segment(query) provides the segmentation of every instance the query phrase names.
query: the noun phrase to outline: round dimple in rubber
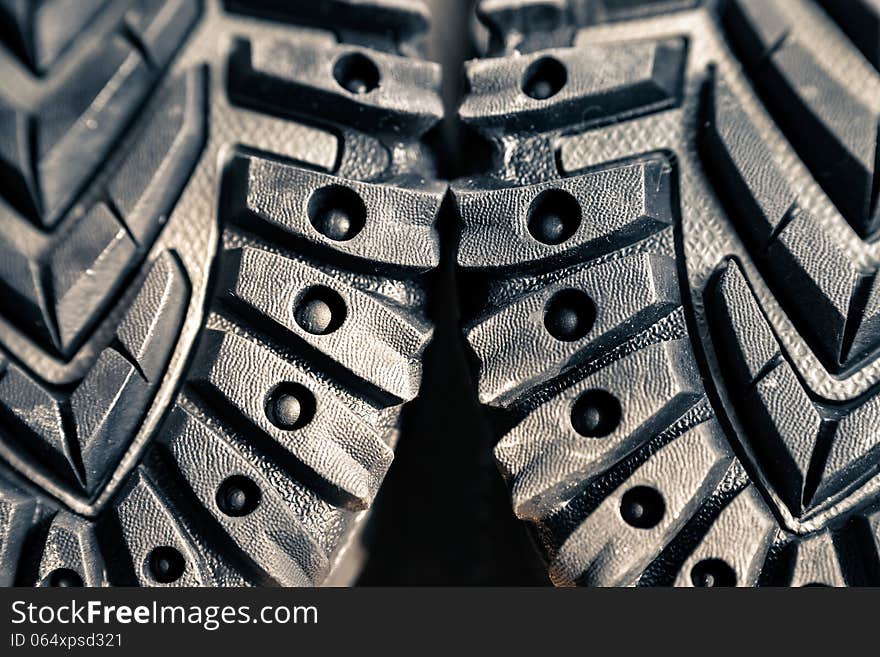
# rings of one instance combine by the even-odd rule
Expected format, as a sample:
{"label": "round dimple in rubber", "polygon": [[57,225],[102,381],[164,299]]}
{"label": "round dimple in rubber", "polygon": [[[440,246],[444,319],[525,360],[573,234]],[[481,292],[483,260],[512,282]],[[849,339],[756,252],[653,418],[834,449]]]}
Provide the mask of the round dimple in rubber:
{"label": "round dimple in rubber", "polygon": [[83,580],[79,573],[71,569],[65,568],[60,568],[50,572],[46,579],[46,584],[51,587],[81,587],[84,585]]}
{"label": "round dimple in rubber", "polygon": [[378,68],[370,58],[360,53],[350,53],[339,58],[333,67],[333,75],[339,85],[351,93],[359,95],[368,93],[378,87],[381,79]]}
{"label": "round dimple in rubber", "polygon": [[543,57],[529,65],[524,75],[522,85],[523,92],[530,97],[537,100],[546,100],[556,95],[565,85],[567,81],[567,71],[565,66],[557,59],[550,57]]}
{"label": "round dimple in rubber", "polygon": [[532,202],[529,209],[527,224],[529,232],[533,238],[544,244],[551,245],[558,245],[570,239],[580,226],[582,219],[582,214],[580,205],[576,198],[566,191],[559,189],[549,189],[540,193]]}
{"label": "round dimple in rubber", "polygon": [[305,426],[313,419],[316,408],[316,401],[314,395],[303,385],[293,382],[285,382],[277,386],[268,397],[266,405],[266,414],[270,421],[277,427],[286,431],[296,430]]}
{"label": "round dimple in rubber", "polygon": [[620,513],[624,521],[631,526],[640,529],[649,529],[657,525],[662,519],[665,512],[665,503],[661,494],[653,488],[646,486],[636,486],[625,493],[621,501]]}
{"label": "round dimple in rubber", "polygon": [[363,228],[366,221],[367,209],[361,197],[352,189],[341,185],[330,185],[316,190],[312,195],[308,204],[308,215],[311,223],[318,232],[329,239],[336,241],[347,241],[356,236]]}
{"label": "round dimple in rubber", "polygon": [[294,305],[293,315],[296,322],[303,330],[314,335],[325,335],[333,332],[339,328],[345,320],[346,312],[346,305],[339,293],[325,286],[318,285],[308,288],[297,299]]}
{"label": "round dimple in rubber", "polygon": [[232,517],[240,517],[245,516],[253,512],[259,504],[261,497],[260,489],[254,481],[244,475],[233,475],[224,480],[218,488],[216,495],[216,502],[219,509],[226,515]]}
{"label": "round dimple in rubber", "polygon": [[616,429],[620,422],[622,413],[620,404],[617,398],[606,390],[592,389],[582,393],[572,406],[571,417],[572,426],[576,432],[585,437],[601,438],[608,435]]}
{"label": "round dimple in rubber", "polygon": [[176,581],[183,575],[185,568],[185,560],[180,551],[173,547],[169,546],[158,546],[151,551],[147,559],[147,565],[149,572],[151,578],[157,582],[167,584]]}
{"label": "round dimple in rubber", "polygon": [[692,583],[696,587],[732,587],[736,585],[737,579],[735,571],[728,563],[721,559],[713,558],[709,558],[698,562],[692,569],[690,574]]}
{"label": "round dimple in rubber", "polygon": [[555,339],[568,342],[578,340],[587,335],[595,322],[596,314],[596,308],[591,298],[584,292],[574,289],[565,289],[555,294],[545,305],[544,320],[545,328]]}

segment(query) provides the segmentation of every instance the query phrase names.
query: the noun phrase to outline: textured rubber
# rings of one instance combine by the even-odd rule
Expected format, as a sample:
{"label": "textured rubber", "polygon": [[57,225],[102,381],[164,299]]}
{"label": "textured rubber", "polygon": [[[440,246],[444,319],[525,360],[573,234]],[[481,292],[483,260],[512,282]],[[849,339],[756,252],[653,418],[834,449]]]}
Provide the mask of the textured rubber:
{"label": "textured rubber", "polygon": [[654,0],[482,0],[477,12],[489,30],[487,57],[467,63],[468,92],[459,117],[494,147],[494,172],[455,183],[453,191],[462,226],[457,258],[462,293],[473,300],[465,312],[465,335],[474,354],[479,394],[501,436],[494,453],[510,488],[515,513],[528,523],[546,559],[552,580],[559,585],[880,585],[880,433],[880,288],[877,238],[880,216],[880,9],[878,0]]}
{"label": "textured rubber", "polygon": [[0,5],[0,483],[0,583],[24,585],[162,585],[313,584],[323,582],[340,562],[392,459],[400,406],[419,391],[422,351],[432,332],[424,314],[424,275],[440,261],[434,224],[446,187],[429,180],[436,165],[422,137],[442,118],[439,66],[419,59],[428,15],[422,3],[408,0],[328,0],[321,2],[158,0],[1,0]]}

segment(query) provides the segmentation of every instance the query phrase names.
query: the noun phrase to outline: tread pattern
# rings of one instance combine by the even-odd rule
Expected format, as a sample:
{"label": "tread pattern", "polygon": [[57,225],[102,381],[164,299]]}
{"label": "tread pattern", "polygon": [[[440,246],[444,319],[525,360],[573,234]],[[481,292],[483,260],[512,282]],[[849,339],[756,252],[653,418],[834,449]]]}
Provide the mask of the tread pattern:
{"label": "tread pattern", "polygon": [[[553,581],[563,585],[848,585],[877,583],[877,448],[873,433],[877,376],[876,278],[878,253],[873,242],[877,208],[878,68],[871,38],[873,3],[711,1],[703,3],[619,3],[622,11],[586,16],[576,3],[485,0],[478,11],[490,30],[489,58],[468,64],[469,93],[459,115],[495,147],[497,168],[490,176],[458,182],[454,189],[462,225],[458,259],[462,289],[472,291],[464,331],[474,356],[480,396],[501,436],[494,455],[511,491],[514,512],[528,523],[541,546]],[[628,175],[649,161],[660,175]],[[567,110],[574,97],[587,113]],[[535,83],[535,62],[545,62]]]}
{"label": "tread pattern", "polygon": [[[75,196],[98,168],[162,72],[195,17],[195,2],[153,3],[138,4],[125,14],[119,32],[73,64],[73,70],[36,84],[40,98],[35,107],[23,108],[11,96],[0,97],[0,120],[4,133],[0,158],[6,183],[0,211],[0,250],[2,254],[2,310],[9,319],[60,358],[69,358],[79,348],[125,279],[143,260],[161,226],[162,217],[180,190],[177,181],[191,169],[204,140],[204,81],[196,70],[168,90],[161,111],[172,119],[166,124],[147,127],[126,156],[71,209]],[[175,25],[170,34],[156,34],[167,22]],[[140,48],[151,48],[148,61]]]}
{"label": "tread pattern", "polygon": [[44,73],[67,48],[76,35],[83,30],[105,4],[107,0],[86,0],[75,7],[69,2],[62,0],[41,0],[37,2],[27,2],[20,0],[4,0],[0,5],[0,38],[9,51],[13,52],[36,73]]}
{"label": "tread pattern", "polygon": [[764,471],[793,513],[799,516],[816,501],[824,502],[870,473],[877,456],[877,442],[872,429],[880,401],[874,397],[846,412],[838,408],[813,402],[784,356],[741,271],[734,263],[721,274],[717,285],[719,330],[727,332],[723,343],[735,346],[729,355],[730,387],[739,392],[739,397],[753,419],[760,439],[753,442],[752,449],[759,452]]}
{"label": "tread pattern", "polygon": [[[6,60],[2,67],[11,78],[23,77],[21,98],[9,87],[0,92],[6,180],[0,202],[0,279],[5,351],[0,358],[0,451],[4,460],[52,495],[86,506],[113,475],[155,397],[176,345],[191,293],[188,275],[174,250],[157,250],[148,264],[144,262],[205,141],[206,71],[196,68],[175,76],[156,96],[149,112],[165,120],[142,123],[126,133],[122,147],[111,153],[138,107],[143,104],[196,19],[198,3],[178,1],[169,3],[135,2],[95,10],[94,22],[110,31],[88,51],[44,42],[49,37],[73,41],[77,33],[40,35],[47,30],[80,29],[85,23],[63,21],[72,8],[64,2],[28,3],[27,12],[17,14],[16,33],[28,43],[29,61]],[[41,68],[39,79],[21,66],[28,62]],[[74,371],[86,359],[88,370]],[[118,301],[130,284],[124,303]]]}
{"label": "tread pattern", "polygon": [[231,11],[283,20],[300,25],[310,25],[326,28],[331,25],[340,42],[354,42],[368,45],[371,49],[419,56],[421,45],[420,41],[428,29],[430,21],[428,7],[420,0],[368,0],[357,2],[346,0],[326,0],[314,3],[292,3],[285,0],[223,0],[225,7]]}
{"label": "tread pattern", "polygon": [[[836,371],[844,370],[875,349],[877,337],[878,292],[876,288],[876,270],[865,263],[870,261],[865,248],[854,254],[839,231],[818,221],[810,211],[804,210],[754,127],[724,87],[715,82],[708,82],[706,92],[705,159],[716,166],[738,211],[735,218],[745,223],[744,231],[753,241],[755,256],[789,313],[799,321],[804,333],[810,337],[829,369]],[[830,269],[837,273],[833,277],[824,275]]]}
{"label": "tread pattern", "polygon": [[[446,187],[426,181],[434,169],[424,136],[442,117],[438,66],[415,59],[428,18],[422,3],[104,2],[37,84],[92,92],[78,77],[79,67],[108,55],[82,46],[89,30],[106,30],[102,46],[126,44],[128,68],[98,83],[99,69],[92,70],[95,94],[71,117],[26,114],[29,125],[57,133],[57,143],[83,149],[82,128],[95,131],[90,160],[64,173],[77,179],[51,183],[65,190],[77,187],[76,199],[50,198],[41,160],[15,160],[22,152],[16,140],[2,141],[4,166],[18,173],[19,187],[3,188],[4,209],[13,219],[0,221],[11,254],[25,254],[17,270],[0,272],[3,285],[20,287],[38,319],[11,316],[11,331],[27,330],[43,356],[23,361],[4,351],[0,378],[0,581],[19,585],[313,585],[324,582],[343,557],[392,460],[400,406],[418,394],[422,351],[432,334],[425,314],[424,274],[439,264],[435,224]],[[36,18],[15,13],[29,50],[6,45],[24,67],[46,62]],[[39,233],[43,250],[27,251],[22,236]],[[50,357],[66,380],[40,376]]]}
{"label": "tread pattern", "polygon": [[174,348],[189,294],[186,275],[173,255],[165,252],[153,264],[109,346],[102,351],[87,374],[67,397],[54,394],[19,365],[6,361],[0,384],[0,406],[4,420],[4,442],[0,449],[5,459],[13,464],[21,460],[23,454],[33,453],[35,463],[49,462],[50,467],[39,474],[44,486],[50,490],[61,482],[89,500],[112,473],[129,444],[119,437],[133,435],[157,388]]}
{"label": "tread pattern", "polygon": [[880,75],[855,58],[856,70],[847,72],[843,67],[849,64],[844,58],[823,58],[816,45],[824,43],[822,31],[813,23],[794,20],[796,16],[787,15],[782,4],[743,1],[730,3],[726,18],[732,40],[739,48],[750,75],[800,155],[844,216],[861,236],[871,235],[880,219],[878,203],[880,169]]}
{"label": "tread pattern", "polygon": [[835,2],[831,0],[822,0],[822,5],[837,21],[870,62],[880,70],[880,24],[880,4],[875,0],[854,0],[844,3]]}
{"label": "tread pattern", "polygon": [[547,48],[549,44],[563,46],[571,42],[574,32],[579,28],[596,24],[624,21],[660,13],[689,9],[698,4],[699,0],[483,0],[477,4],[477,14],[490,32],[490,50],[495,54],[514,51],[527,52]]}
{"label": "tread pattern", "polygon": [[[472,125],[508,132],[531,132],[540,116],[543,128],[554,128],[581,122],[602,119],[610,114],[635,116],[673,106],[678,101],[685,44],[681,38],[635,44],[624,56],[610,59],[610,48],[601,46],[588,47],[575,51],[568,49],[544,51],[540,54],[524,57],[521,66],[513,67],[504,59],[488,59],[474,63],[469,69],[472,88],[460,111],[461,119]],[[550,99],[523,97],[520,81],[530,68],[534,69],[548,58],[563,64],[570,80]],[[503,85],[504,93],[499,93],[498,85]],[[547,124],[545,114],[552,123]]]}

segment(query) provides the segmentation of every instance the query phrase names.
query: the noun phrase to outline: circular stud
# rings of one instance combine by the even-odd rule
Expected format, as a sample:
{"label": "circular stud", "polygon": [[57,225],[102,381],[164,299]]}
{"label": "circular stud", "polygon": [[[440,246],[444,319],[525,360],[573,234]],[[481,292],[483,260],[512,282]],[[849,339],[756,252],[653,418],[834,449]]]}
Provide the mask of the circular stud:
{"label": "circular stud", "polygon": [[378,68],[372,60],[361,53],[349,53],[339,58],[334,65],[333,72],[334,77],[338,84],[352,94],[360,95],[369,93],[380,85],[380,74]]}
{"label": "circular stud", "polygon": [[219,509],[226,515],[232,517],[240,517],[245,516],[253,512],[259,504],[261,499],[261,491],[254,481],[244,475],[232,475],[223,481],[218,488],[216,495],[216,503]]}
{"label": "circular stud", "polygon": [[46,579],[46,584],[51,587],[81,587],[85,584],[80,574],[73,570],[68,568],[59,568],[49,573]]}
{"label": "circular stud", "polygon": [[325,286],[318,286],[309,287],[298,297],[294,305],[293,315],[296,322],[302,329],[311,334],[318,335],[325,335],[333,332],[341,326],[345,319],[347,312],[346,305],[339,293]]}
{"label": "circular stud", "polygon": [[570,239],[580,226],[582,219],[581,207],[576,198],[566,191],[559,189],[548,189],[540,193],[532,202],[529,209],[527,223],[528,229],[533,238],[546,245],[558,245]]}
{"label": "circular stud", "polygon": [[732,587],[736,585],[737,581],[736,571],[727,563],[723,560],[715,558],[709,558],[699,562],[691,569],[691,581],[695,587]]}
{"label": "circular stud", "polygon": [[646,486],[636,486],[625,493],[622,498],[620,511],[622,519],[630,526],[641,529],[649,529],[655,527],[662,519],[665,513],[665,503],[661,494],[653,488]]}
{"label": "circular stud", "polygon": [[569,342],[581,339],[588,334],[596,319],[596,308],[591,298],[584,292],[574,289],[566,289],[556,293],[547,303],[544,312],[544,322],[546,330],[557,340]]}
{"label": "circular stud", "polygon": [[266,415],[273,424],[280,429],[287,431],[297,430],[305,426],[313,419],[316,409],[316,401],[314,395],[303,385],[293,382],[285,382],[278,385],[269,395],[266,402]]}
{"label": "circular stud", "polygon": [[147,560],[147,564],[150,575],[154,580],[160,583],[167,584],[177,581],[183,575],[185,568],[185,560],[180,551],[173,547],[169,546],[158,546],[153,549],[148,556]]}
{"label": "circular stud", "polygon": [[351,188],[340,185],[330,185],[316,190],[312,195],[308,204],[308,216],[313,227],[322,235],[334,241],[347,241],[356,236],[365,226],[367,212],[366,207],[360,196]]}
{"label": "circular stud", "polygon": [[571,412],[571,423],[576,432],[585,437],[599,438],[607,436],[615,430],[620,422],[622,413],[620,404],[617,398],[609,392],[599,389],[592,389],[581,393],[573,405]]}
{"label": "circular stud", "polygon": [[550,57],[543,57],[531,63],[526,70],[522,83],[522,88],[525,94],[536,100],[546,100],[556,95],[565,85],[567,81],[567,71],[565,66],[557,59]]}

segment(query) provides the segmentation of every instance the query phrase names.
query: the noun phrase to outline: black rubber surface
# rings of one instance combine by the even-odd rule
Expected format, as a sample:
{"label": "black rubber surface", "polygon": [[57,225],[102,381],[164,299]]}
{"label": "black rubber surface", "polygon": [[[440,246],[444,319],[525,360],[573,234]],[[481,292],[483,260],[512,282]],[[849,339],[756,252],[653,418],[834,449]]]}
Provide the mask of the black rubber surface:
{"label": "black rubber surface", "polygon": [[878,509],[880,294],[876,238],[880,216],[880,5],[874,0],[585,1],[483,0],[477,9],[489,32],[486,57],[467,63],[468,90],[458,116],[494,148],[494,166],[486,174],[457,181],[452,188],[462,227],[457,256],[466,337],[472,351],[480,399],[488,408],[500,439],[494,453],[511,491],[514,509],[540,543],[554,583],[565,585],[851,585],[880,583],[880,513]]}
{"label": "black rubber surface", "polygon": [[159,585],[314,584],[323,582],[345,556],[391,462],[401,405],[419,392],[422,352],[432,333],[425,309],[425,274],[439,264],[439,243],[434,225],[447,186],[433,181],[435,162],[422,138],[443,117],[439,66],[421,59],[428,12],[420,2],[214,2],[194,0],[19,1],[0,2],[0,165],[3,177],[0,204],[0,461],[0,583],[27,585]]}
{"label": "black rubber surface", "polygon": [[481,0],[471,23],[462,3],[429,4],[414,0],[241,1],[235,0],[0,0],[0,583],[9,585],[297,585],[350,583],[370,550],[360,584],[537,584],[546,582],[507,506],[502,484],[557,585],[880,585],[880,281],[880,3],[872,0]]}

